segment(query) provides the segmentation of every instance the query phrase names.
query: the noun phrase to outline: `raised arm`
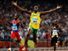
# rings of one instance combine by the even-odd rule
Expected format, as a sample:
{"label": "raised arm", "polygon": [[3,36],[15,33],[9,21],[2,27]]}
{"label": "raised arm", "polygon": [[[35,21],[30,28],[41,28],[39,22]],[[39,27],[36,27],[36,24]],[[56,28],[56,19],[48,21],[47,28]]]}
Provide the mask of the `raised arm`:
{"label": "raised arm", "polygon": [[24,9],[18,5],[17,4],[16,2],[12,2],[12,4],[18,8],[19,10],[29,12],[27,13],[31,13],[31,11],[29,11],[26,9]]}
{"label": "raised arm", "polygon": [[41,12],[41,14],[46,14],[54,11],[63,7],[59,6],[57,6],[56,8],[46,11]]}

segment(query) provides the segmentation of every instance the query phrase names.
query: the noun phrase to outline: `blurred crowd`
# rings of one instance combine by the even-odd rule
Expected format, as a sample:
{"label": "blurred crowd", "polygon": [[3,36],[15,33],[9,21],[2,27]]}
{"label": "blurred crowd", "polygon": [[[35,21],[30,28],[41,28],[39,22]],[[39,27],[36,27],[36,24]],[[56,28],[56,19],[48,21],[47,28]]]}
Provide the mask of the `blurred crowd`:
{"label": "blurred crowd", "polygon": [[[12,3],[8,1],[7,3],[8,3],[6,6],[6,0],[3,2],[3,5],[1,0],[0,2],[0,40],[4,40],[9,41],[10,40],[11,26],[11,22],[15,16],[19,18],[20,21],[19,26],[19,34],[23,37],[25,37],[27,35],[28,31],[27,30],[28,28],[30,15],[25,12],[22,12],[16,8],[16,7],[9,3]],[[51,32],[54,27],[54,26],[58,26],[57,27],[59,31],[59,41],[64,41],[68,40],[68,12],[64,11],[60,9],[56,11],[45,15],[41,15],[42,21],[40,27],[40,28],[37,33],[37,39],[41,41],[43,41],[47,39],[49,37],[49,41],[51,37]],[[46,33],[47,34],[49,34],[49,36],[47,37]],[[32,34],[30,37],[31,40],[32,36]],[[44,9],[39,9],[42,10],[46,10]]]}

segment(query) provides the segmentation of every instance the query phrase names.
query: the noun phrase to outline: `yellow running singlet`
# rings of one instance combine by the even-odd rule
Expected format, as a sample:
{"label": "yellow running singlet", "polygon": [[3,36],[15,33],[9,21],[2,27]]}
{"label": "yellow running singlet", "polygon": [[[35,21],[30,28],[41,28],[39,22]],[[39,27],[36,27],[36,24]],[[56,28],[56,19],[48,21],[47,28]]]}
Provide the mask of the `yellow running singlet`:
{"label": "yellow running singlet", "polygon": [[30,27],[35,29],[39,29],[41,20],[40,16],[40,12],[34,13],[36,12],[32,12],[31,14],[30,21],[29,27],[30,25]]}

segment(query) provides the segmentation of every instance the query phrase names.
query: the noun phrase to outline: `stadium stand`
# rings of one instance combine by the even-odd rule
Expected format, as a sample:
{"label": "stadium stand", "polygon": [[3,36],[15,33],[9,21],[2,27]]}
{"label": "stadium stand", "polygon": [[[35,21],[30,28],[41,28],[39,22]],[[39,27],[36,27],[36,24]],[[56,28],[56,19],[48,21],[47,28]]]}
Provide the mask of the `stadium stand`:
{"label": "stadium stand", "polygon": [[[6,47],[6,48],[11,46],[11,42],[9,41],[11,41],[10,37],[11,27],[11,23],[10,23],[14,16],[18,16],[20,20],[20,32],[18,32],[22,34],[22,37],[25,37],[27,33],[27,31],[26,31],[28,27],[29,19],[30,14],[29,16],[27,13],[23,12],[23,13],[12,5],[11,2],[11,0],[3,0],[5,1],[0,0],[0,48]],[[67,10],[68,12],[67,7],[68,9],[67,4],[65,7],[65,3],[63,3],[64,7],[63,8],[51,13],[45,15],[41,15],[41,17],[43,20],[41,24],[41,27],[38,32],[38,38],[37,36],[38,40],[38,45],[36,46],[41,47],[47,47],[46,43],[47,45],[46,38],[46,31],[48,31],[51,35],[51,28],[55,25],[57,24],[58,25],[60,34],[59,35],[59,39],[58,40],[60,45],[58,46],[66,46],[68,45],[67,43],[68,43],[67,39],[68,41],[67,37],[68,39],[68,14]],[[41,11],[51,9],[51,6],[54,7],[57,5],[55,4],[56,5],[51,5],[53,4],[49,2],[47,6],[45,6],[47,7],[43,6],[45,8],[41,8],[43,7],[41,6],[40,7],[40,9]],[[26,5],[26,4],[23,6],[29,9],[33,8],[32,7],[34,5],[27,5],[30,6],[31,8],[28,8]],[[22,8],[23,3],[20,1],[18,3]],[[17,47],[15,43],[13,41],[12,46],[14,45],[14,47]],[[61,45],[60,41],[61,42],[64,42],[62,43],[64,45]],[[44,5],[46,4],[39,4],[38,2],[39,5]],[[30,40],[32,37],[33,36],[30,36]],[[33,4],[31,2],[27,3],[30,4],[30,3]],[[49,43],[49,46],[51,46],[50,43]],[[45,43],[45,45],[42,44]],[[51,40],[48,41],[50,42]],[[22,32],[21,30],[22,28]],[[46,8],[48,9],[45,9]]]}

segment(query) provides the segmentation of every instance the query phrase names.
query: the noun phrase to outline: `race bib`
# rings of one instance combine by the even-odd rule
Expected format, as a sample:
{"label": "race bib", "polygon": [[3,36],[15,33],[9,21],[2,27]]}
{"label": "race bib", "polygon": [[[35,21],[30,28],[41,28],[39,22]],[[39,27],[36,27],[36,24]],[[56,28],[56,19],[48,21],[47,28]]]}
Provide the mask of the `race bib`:
{"label": "race bib", "polygon": [[18,30],[16,25],[13,25],[12,28],[12,30]]}
{"label": "race bib", "polygon": [[32,18],[32,21],[35,23],[37,23],[38,18],[37,20],[37,18]]}
{"label": "race bib", "polygon": [[52,36],[53,34],[53,36],[58,35],[58,31],[57,30],[53,30]]}

